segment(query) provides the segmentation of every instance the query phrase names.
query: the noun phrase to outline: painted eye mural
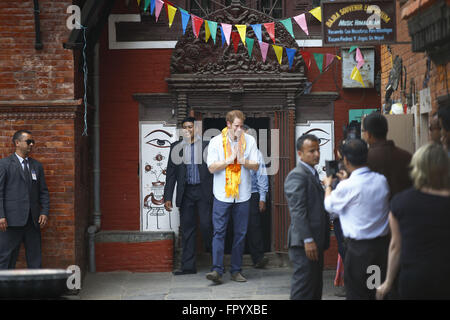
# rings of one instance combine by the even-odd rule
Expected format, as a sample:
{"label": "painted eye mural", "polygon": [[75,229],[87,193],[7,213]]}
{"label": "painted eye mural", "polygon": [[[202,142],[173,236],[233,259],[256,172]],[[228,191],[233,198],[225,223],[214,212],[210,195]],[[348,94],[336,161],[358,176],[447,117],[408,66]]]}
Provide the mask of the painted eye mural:
{"label": "painted eye mural", "polygon": [[[152,131],[144,137],[144,139],[150,137],[151,139],[145,142],[145,143],[158,148],[170,148],[171,144],[171,142],[166,139],[174,137],[172,136],[174,135],[164,130],[158,129]],[[166,137],[163,136],[165,135]]]}
{"label": "painted eye mural", "polygon": [[326,145],[326,144],[330,142],[331,139],[327,137],[330,137],[330,133],[326,132],[326,131],[319,128],[315,128],[307,131],[305,134],[313,134],[319,138],[320,140],[319,146],[321,147]]}

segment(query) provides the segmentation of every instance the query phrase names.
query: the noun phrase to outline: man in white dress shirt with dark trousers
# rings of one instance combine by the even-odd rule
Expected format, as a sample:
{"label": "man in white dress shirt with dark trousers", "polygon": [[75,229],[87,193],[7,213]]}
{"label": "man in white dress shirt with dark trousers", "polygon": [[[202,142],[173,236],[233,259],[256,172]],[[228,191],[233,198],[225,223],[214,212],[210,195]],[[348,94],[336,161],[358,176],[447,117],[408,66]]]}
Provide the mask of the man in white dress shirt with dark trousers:
{"label": "man in white dress shirt with dark trousers", "polygon": [[374,272],[367,268],[371,266],[379,266],[381,281],[383,283],[386,273],[388,250],[390,240],[388,219],[389,209],[389,197],[390,191],[386,178],[381,174],[371,171],[367,166],[368,146],[362,139],[351,139],[343,145],[343,156],[346,173],[337,175],[342,180],[332,192],[331,187],[332,177],[325,178],[324,183],[326,188],[324,204],[326,210],[339,215],[343,233],[346,239],[347,249],[344,264],[344,281],[348,300],[375,300],[376,288],[369,288],[368,279]]}

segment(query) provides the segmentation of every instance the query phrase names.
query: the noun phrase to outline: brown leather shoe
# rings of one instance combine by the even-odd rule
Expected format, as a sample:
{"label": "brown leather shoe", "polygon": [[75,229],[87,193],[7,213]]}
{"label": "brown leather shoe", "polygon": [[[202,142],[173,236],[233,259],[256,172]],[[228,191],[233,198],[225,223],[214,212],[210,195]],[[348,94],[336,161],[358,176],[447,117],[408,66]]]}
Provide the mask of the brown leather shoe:
{"label": "brown leather shoe", "polygon": [[231,275],[231,280],[238,282],[246,282],[247,280],[240,272],[236,272]]}
{"label": "brown leather shoe", "polygon": [[211,272],[206,274],[206,277],[207,279],[212,281],[217,284],[221,284],[222,282],[222,277],[217,271],[213,271]]}

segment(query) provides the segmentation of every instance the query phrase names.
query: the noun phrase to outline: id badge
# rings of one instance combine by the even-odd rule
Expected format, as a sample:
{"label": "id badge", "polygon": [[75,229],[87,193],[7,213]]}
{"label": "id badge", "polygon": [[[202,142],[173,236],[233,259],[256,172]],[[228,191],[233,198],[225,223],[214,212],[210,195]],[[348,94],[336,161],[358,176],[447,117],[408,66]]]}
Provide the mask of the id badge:
{"label": "id badge", "polygon": [[33,169],[31,173],[32,177],[32,180],[37,181],[37,176],[35,170]]}

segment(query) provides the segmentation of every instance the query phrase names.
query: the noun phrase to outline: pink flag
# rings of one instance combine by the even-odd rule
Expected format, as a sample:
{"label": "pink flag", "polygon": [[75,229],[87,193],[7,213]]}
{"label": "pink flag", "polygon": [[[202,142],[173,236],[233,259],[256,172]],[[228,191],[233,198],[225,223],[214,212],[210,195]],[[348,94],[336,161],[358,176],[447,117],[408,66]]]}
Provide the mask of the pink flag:
{"label": "pink flag", "polygon": [[230,34],[231,36],[232,25],[224,23],[221,23],[222,28],[224,33],[227,44],[230,45]]}
{"label": "pink flag", "polygon": [[294,18],[294,19],[304,32],[308,35],[309,35],[308,29],[305,17],[305,14],[302,14],[295,17]]}
{"label": "pink flag", "polygon": [[264,63],[266,59],[269,46],[270,45],[264,42],[260,41],[259,40],[259,44],[261,52],[261,53],[263,60]]}
{"label": "pink flag", "polygon": [[326,56],[325,65],[325,69],[333,62],[335,55],[327,53]]}
{"label": "pink flag", "polygon": [[359,70],[365,62],[361,52],[359,48],[358,47],[356,53],[357,69]]}
{"label": "pink flag", "polygon": [[158,20],[159,16],[161,12],[161,10],[164,4],[164,2],[160,0],[156,0],[155,5],[156,9],[155,11],[156,23]]}

